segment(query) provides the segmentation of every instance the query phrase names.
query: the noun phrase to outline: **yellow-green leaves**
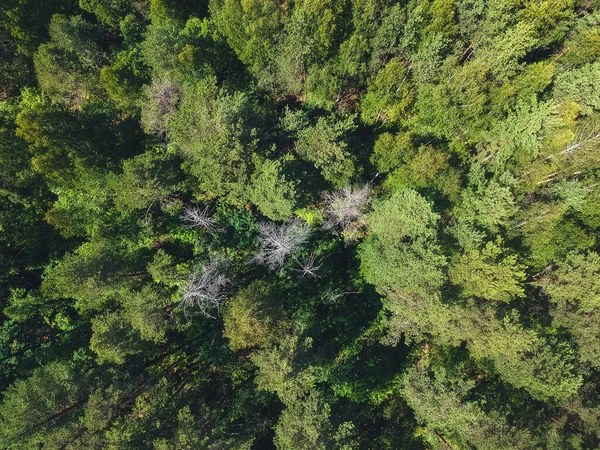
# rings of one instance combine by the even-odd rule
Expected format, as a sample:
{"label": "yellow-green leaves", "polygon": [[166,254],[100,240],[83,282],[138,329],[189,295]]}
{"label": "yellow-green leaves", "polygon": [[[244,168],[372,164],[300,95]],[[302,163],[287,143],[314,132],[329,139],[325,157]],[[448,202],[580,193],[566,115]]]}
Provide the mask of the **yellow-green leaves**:
{"label": "yellow-green leaves", "polygon": [[507,253],[502,247],[502,242],[499,238],[496,242],[488,242],[482,249],[472,248],[466,249],[463,253],[455,256],[452,260],[448,270],[451,283],[461,286],[463,295],[495,301],[508,302],[515,298],[524,296],[523,282],[526,276],[524,270],[525,266],[517,263],[517,255]]}

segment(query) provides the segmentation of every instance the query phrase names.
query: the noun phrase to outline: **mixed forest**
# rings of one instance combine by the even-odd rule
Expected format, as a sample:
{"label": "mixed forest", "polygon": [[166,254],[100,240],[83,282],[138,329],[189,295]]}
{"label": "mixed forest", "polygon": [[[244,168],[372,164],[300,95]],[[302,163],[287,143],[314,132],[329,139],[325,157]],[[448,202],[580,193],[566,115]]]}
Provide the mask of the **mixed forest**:
{"label": "mixed forest", "polygon": [[0,449],[216,450],[589,449],[600,447],[600,191],[600,0],[1,0],[0,5]]}

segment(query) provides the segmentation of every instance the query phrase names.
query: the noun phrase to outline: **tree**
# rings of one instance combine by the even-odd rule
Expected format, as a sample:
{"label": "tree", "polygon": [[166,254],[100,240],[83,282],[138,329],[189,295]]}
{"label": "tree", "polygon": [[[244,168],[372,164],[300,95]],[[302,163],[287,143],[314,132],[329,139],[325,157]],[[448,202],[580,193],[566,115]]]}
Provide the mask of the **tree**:
{"label": "tree", "polygon": [[228,300],[223,311],[224,335],[228,340],[232,350],[237,351],[255,347],[263,348],[277,341],[290,325],[278,304],[280,293],[278,287],[261,280],[256,280],[250,285]]}
{"label": "tree", "polygon": [[302,6],[295,8],[290,18],[286,21],[279,40],[270,57],[273,67],[269,69],[274,74],[269,74],[273,79],[274,91],[279,91],[286,95],[302,96],[306,90],[305,86],[310,56],[315,49],[314,42],[310,35],[311,29],[314,25]]}
{"label": "tree", "polygon": [[597,281],[597,274],[600,269],[600,256],[593,251],[586,254],[572,253],[567,256],[564,261],[560,261],[557,269],[549,270],[541,275],[537,284],[541,286],[548,296],[555,310],[553,317],[556,325],[566,328],[572,335],[577,344],[579,357],[594,366],[598,368],[600,351],[600,339],[597,332],[597,322],[600,318],[598,314],[598,294],[600,287]]}
{"label": "tree", "polygon": [[178,64],[177,56],[184,44],[179,35],[184,23],[182,18],[169,4],[170,2],[162,0],[153,0],[150,4],[149,16],[150,22],[140,35],[144,38],[140,45],[144,63],[150,68],[153,80],[164,80],[171,79],[175,82],[180,82],[174,75]]}
{"label": "tree", "polygon": [[0,27],[0,87],[0,94],[4,97],[14,97],[24,87],[35,83],[35,75],[32,69],[30,60],[27,56],[17,53],[17,42],[6,29]]}
{"label": "tree", "polygon": [[30,273],[37,270],[47,262],[49,254],[62,244],[57,234],[44,220],[44,213],[53,198],[41,176],[33,171],[26,141],[15,135],[16,128],[15,117],[18,112],[18,105],[3,101],[0,106],[0,230],[0,293],[6,300],[9,296],[9,288],[14,287],[31,287],[32,278]]}
{"label": "tree", "polygon": [[138,332],[142,340],[157,343],[161,343],[166,341],[166,334],[170,327],[172,315],[171,311],[176,304],[167,290],[158,288],[150,285],[145,285],[138,291],[133,291],[122,296],[121,303],[123,310],[123,316],[134,330]]}
{"label": "tree", "polygon": [[472,225],[481,227],[491,233],[497,233],[500,227],[507,227],[517,211],[517,207],[513,192],[509,186],[510,180],[497,179],[485,180],[485,173],[480,166],[474,166],[469,174],[470,180],[470,186],[462,191],[461,199],[455,211],[459,220]]}
{"label": "tree", "polygon": [[414,91],[411,86],[408,71],[404,62],[397,58],[392,58],[384,68],[379,71],[374,79],[370,82],[366,93],[361,100],[361,116],[364,122],[375,125],[378,121],[384,124],[401,124],[411,105],[414,99]]}
{"label": "tree", "polygon": [[248,197],[251,202],[255,204],[262,214],[272,220],[286,220],[291,218],[296,202],[296,195],[295,184],[287,179],[283,172],[284,162],[278,160],[262,159],[257,155],[253,155],[253,160],[255,169],[251,176],[248,192]]}
{"label": "tree", "polygon": [[47,25],[53,16],[58,13],[63,13],[73,11],[76,1],[54,0],[49,1],[41,0],[9,0],[0,4],[0,28],[6,29],[17,43],[17,52],[30,56],[35,52],[39,45],[47,39],[48,33]]}
{"label": "tree", "polygon": [[7,390],[0,408],[0,441],[5,448],[18,449],[46,446],[57,448],[68,445],[81,431],[81,426],[77,419],[80,414],[83,401],[88,390],[86,373],[72,363],[56,361],[35,369],[30,377],[15,382]]}
{"label": "tree", "polygon": [[[467,347],[477,359],[493,361],[495,369],[504,381],[517,388],[523,388],[535,399],[546,401],[553,399],[560,401],[573,397],[581,387],[582,378],[574,369],[574,349],[566,342],[557,342],[523,326],[519,321],[519,313],[514,309],[500,320],[494,317],[495,311],[484,307],[471,309],[471,314],[464,315],[458,322],[457,331],[468,339]],[[455,314],[465,313],[459,310]]]}
{"label": "tree", "polygon": [[147,133],[159,136],[164,136],[170,128],[170,123],[177,111],[178,106],[181,99],[181,86],[176,82],[170,79],[162,79],[154,78],[151,84],[143,88],[144,100],[142,103],[141,116],[141,122],[142,126]]}
{"label": "tree", "polygon": [[75,16],[70,18],[60,15],[54,15],[50,24],[50,33],[51,41],[40,46],[34,57],[37,77],[41,87],[54,99],[62,102],[72,107],[80,107],[85,100],[96,91],[100,67],[104,61],[105,57],[98,45],[96,36],[97,30],[93,25],[87,22],[80,16]]}
{"label": "tree", "polygon": [[141,347],[139,338],[119,311],[104,313],[95,317],[92,321],[92,336],[90,342],[90,349],[97,354],[97,360],[99,364],[110,363],[121,365],[125,363],[127,357],[140,353]]}
{"label": "tree", "polygon": [[135,122],[130,119],[116,116],[117,111],[98,99],[90,99],[76,111],[54,101],[38,90],[26,89],[22,95],[21,109],[16,118],[17,129],[16,135],[26,140],[32,155],[32,168],[55,186],[71,190],[78,181],[85,186],[85,172],[91,173],[115,166],[118,161],[125,156],[130,155],[137,150],[133,127]]}
{"label": "tree", "polygon": [[170,132],[171,143],[180,153],[184,160],[183,169],[197,180],[198,188],[196,195],[209,199],[220,196],[227,197],[231,203],[239,204],[245,196],[244,191],[248,181],[249,150],[253,145],[253,135],[252,122],[255,118],[252,106],[246,94],[237,92],[231,94],[218,89],[215,78],[210,78],[201,81],[185,90],[181,106],[172,120]]}
{"label": "tree", "polygon": [[129,284],[145,274],[145,272],[139,273],[140,253],[128,251],[123,242],[100,239],[96,239],[82,245],[73,252],[65,255],[62,259],[46,269],[42,286],[42,292],[52,298],[76,298],[76,307],[83,312],[87,312],[102,309],[111,301],[126,290]]}
{"label": "tree", "polygon": [[195,205],[185,206],[182,216],[181,214],[181,219],[186,222],[188,227],[193,228],[200,228],[212,235],[215,236],[219,230],[214,217],[211,213],[209,207],[200,208],[199,206]]}
{"label": "tree", "polygon": [[125,0],[108,1],[106,0],[79,0],[79,4],[80,8],[94,14],[100,22],[109,26],[112,28],[118,28],[119,24],[131,9],[141,10],[143,7],[143,3],[138,0],[130,3]]}
{"label": "tree", "polygon": [[273,53],[279,32],[285,19],[285,14],[282,10],[282,2],[275,0],[263,1],[255,0],[244,2],[237,0],[212,0],[209,5],[218,28],[227,38],[228,43],[234,50],[242,62],[248,66],[254,74],[262,74],[267,68]]}
{"label": "tree", "polygon": [[418,148],[418,150],[410,160],[406,164],[399,167],[390,174],[385,181],[385,185],[387,189],[392,191],[404,187],[410,187],[416,189],[423,189],[433,186],[443,193],[455,198],[460,190],[460,186],[452,186],[456,181],[452,179],[455,173],[449,165],[448,162],[450,155],[436,149],[429,145],[425,145]]}
{"label": "tree", "polygon": [[595,62],[598,48],[600,50],[600,34],[595,26],[596,24],[592,22],[586,26],[577,27],[578,29],[574,36],[565,43],[565,47],[568,49],[566,53],[564,62],[567,64],[573,64],[578,66]]}
{"label": "tree", "polygon": [[165,151],[165,149],[158,146],[147,148],[145,152],[122,161],[122,171],[109,173],[104,182],[115,209],[126,215],[136,211],[144,210],[147,214],[152,206],[156,204],[163,205],[169,196],[178,189],[180,185],[178,179],[179,172],[177,165],[179,161]]}
{"label": "tree", "polygon": [[375,142],[371,157],[371,161],[377,168],[381,172],[385,173],[390,172],[404,164],[408,164],[415,153],[415,146],[413,142],[413,135],[410,133],[400,133],[394,134],[386,132],[380,135]]}
{"label": "tree", "polygon": [[565,71],[556,76],[554,91],[555,98],[559,102],[574,101],[581,106],[581,114],[588,115],[600,112],[600,97],[595,87],[597,86],[597,78],[600,71],[600,63],[597,62],[585,65],[578,69],[570,71]]}
{"label": "tree", "polygon": [[[87,431],[91,434],[101,434],[102,431],[106,430],[117,417],[119,404],[122,403],[126,393],[114,385],[110,385],[107,389],[98,389],[91,391],[86,403],[83,419],[83,423]],[[93,438],[88,435],[87,438]]]}
{"label": "tree", "polygon": [[117,53],[110,65],[104,66],[100,72],[100,81],[110,98],[116,103],[118,107],[128,111],[134,111],[138,108],[142,98],[142,87],[148,81],[147,68],[143,62],[141,52],[139,47],[134,47],[130,50],[127,50]]}
{"label": "tree", "polygon": [[502,242],[499,238],[495,243],[490,241],[481,249],[467,249],[461,254],[454,257],[451,262],[448,271],[451,282],[462,287],[463,295],[481,298],[488,300],[508,302],[515,298],[521,297],[525,295],[522,284],[526,277],[523,270],[524,266],[517,263],[517,255],[505,255],[502,246]]}
{"label": "tree", "polygon": [[345,138],[355,128],[353,116],[349,116],[343,121],[335,122],[330,118],[320,117],[315,125],[299,130],[296,145],[296,152],[304,159],[314,164],[316,168],[320,170],[326,180],[338,187],[348,184],[355,170],[353,159],[351,155],[347,150],[348,145]]}
{"label": "tree", "polygon": [[600,228],[600,0],[504,1],[464,0],[0,0],[0,449],[170,450],[279,448],[284,449],[583,449],[600,447],[600,351],[597,235]]}
{"label": "tree", "polygon": [[398,190],[388,200],[380,200],[373,203],[373,211],[365,217],[369,231],[368,237],[359,247],[359,254],[361,262],[361,271],[367,282],[371,283],[382,293],[395,292],[399,295],[422,297],[434,294],[443,283],[442,269],[446,263],[436,239],[436,229],[439,216],[432,211],[431,204],[412,189]]}
{"label": "tree", "polygon": [[[476,401],[466,400],[476,384],[470,379],[455,379],[451,373],[447,374],[444,367],[440,367],[437,371],[432,373],[429,360],[430,356],[426,354],[408,369],[402,380],[402,394],[415,413],[417,421],[424,425],[424,439],[433,448],[458,448],[471,446],[482,449],[504,449],[527,448],[530,443],[526,432],[509,426],[505,419],[495,413],[489,414]],[[428,351],[428,345],[423,353]]]}
{"label": "tree", "polygon": [[560,124],[554,104],[550,102],[537,102],[535,94],[531,96],[519,99],[514,108],[504,120],[496,122],[488,134],[484,138],[485,143],[480,157],[489,163],[494,171],[500,172],[508,166],[515,166],[519,168],[524,166],[540,155],[543,144],[543,138],[552,131]]}
{"label": "tree", "polygon": [[33,169],[45,177],[55,182],[66,181],[71,181],[74,176],[73,163],[68,157],[75,147],[74,139],[77,133],[64,108],[58,105],[52,104],[50,98],[46,95],[37,91],[25,89],[21,98],[21,108],[15,119],[17,128],[14,134],[27,142],[32,153],[31,164]]}
{"label": "tree", "polygon": [[531,257],[536,267],[540,270],[552,263],[562,259],[572,252],[583,252],[593,247],[595,242],[595,236],[584,229],[576,222],[565,216],[568,210],[568,205],[558,201],[541,201],[532,203],[523,208],[516,226],[531,251]]}
{"label": "tree", "polygon": [[329,421],[330,410],[329,405],[320,400],[315,392],[311,391],[306,397],[299,399],[290,405],[283,411],[275,428],[275,437],[274,442],[277,448],[296,450],[309,450],[314,449],[324,450],[328,447],[329,441],[328,436],[331,432],[331,425]]}

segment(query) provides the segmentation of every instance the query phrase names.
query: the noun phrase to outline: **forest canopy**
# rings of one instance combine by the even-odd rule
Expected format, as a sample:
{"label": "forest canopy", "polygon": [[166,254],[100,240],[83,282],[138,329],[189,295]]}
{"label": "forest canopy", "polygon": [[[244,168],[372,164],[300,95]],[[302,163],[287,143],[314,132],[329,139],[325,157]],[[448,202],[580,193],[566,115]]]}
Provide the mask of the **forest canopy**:
{"label": "forest canopy", "polygon": [[0,449],[218,450],[595,449],[600,443],[600,0],[5,0],[0,3]]}

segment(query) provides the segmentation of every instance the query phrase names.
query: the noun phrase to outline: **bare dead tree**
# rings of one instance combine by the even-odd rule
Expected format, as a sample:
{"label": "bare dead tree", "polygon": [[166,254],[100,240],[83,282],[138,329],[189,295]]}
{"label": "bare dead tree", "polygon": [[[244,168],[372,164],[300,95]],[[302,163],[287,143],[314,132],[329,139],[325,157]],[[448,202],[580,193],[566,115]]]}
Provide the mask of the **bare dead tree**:
{"label": "bare dead tree", "polygon": [[213,260],[199,269],[193,270],[188,279],[183,291],[183,295],[180,304],[186,310],[191,307],[197,307],[203,315],[209,318],[215,318],[214,314],[217,314],[221,306],[227,299],[230,291],[231,281],[228,276],[224,273],[224,261],[220,260]]}
{"label": "bare dead tree", "polygon": [[219,230],[209,208],[208,207],[202,208],[195,205],[186,206],[181,216],[181,219],[186,222],[189,228],[200,228],[215,236]]}
{"label": "bare dead tree", "polygon": [[144,88],[145,101],[142,105],[142,113],[141,122],[144,129],[149,133],[159,136],[164,136],[167,131],[169,121],[175,113],[182,96],[181,86],[172,80],[168,79],[157,79],[152,82],[152,84]]}
{"label": "bare dead tree", "polygon": [[349,185],[342,189],[332,192],[327,192],[323,194],[323,199],[325,219],[324,225],[326,229],[338,229],[345,230],[358,221],[359,221],[368,208],[371,200],[371,189],[369,183],[361,187]]}
{"label": "bare dead tree", "polygon": [[[600,133],[596,130],[586,133],[580,130],[577,135],[567,147],[560,151],[557,155],[565,156],[570,156],[577,151],[588,149],[590,145],[595,144],[600,142]],[[537,160],[543,160],[547,161],[552,159],[556,157],[556,153],[555,155],[550,155],[540,156]],[[533,172],[529,172],[528,174]]]}
{"label": "bare dead tree", "polygon": [[321,266],[316,264],[317,256],[318,255],[313,251],[305,262],[295,259],[301,269],[295,269],[302,273],[302,277],[306,276],[310,277],[314,279],[320,278],[317,273]]}
{"label": "bare dead tree", "polygon": [[311,231],[308,225],[297,220],[293,220],[279,225],[272,222],[263,223],[259,229],[259,249],[256,255],[254,256],[253,261],[259,264],[264,265],[271,270],[281,270],[287,258],[308,241]]}
{"label": "bare dead tree", "polygon": [[576,139],[569,145],[563,150],[558,154],[562,155],[570,155],[579,149],[584,148],[588,145],[595,143],[600,142],[600,133],[596,130],[587,134],[579,133]]}

